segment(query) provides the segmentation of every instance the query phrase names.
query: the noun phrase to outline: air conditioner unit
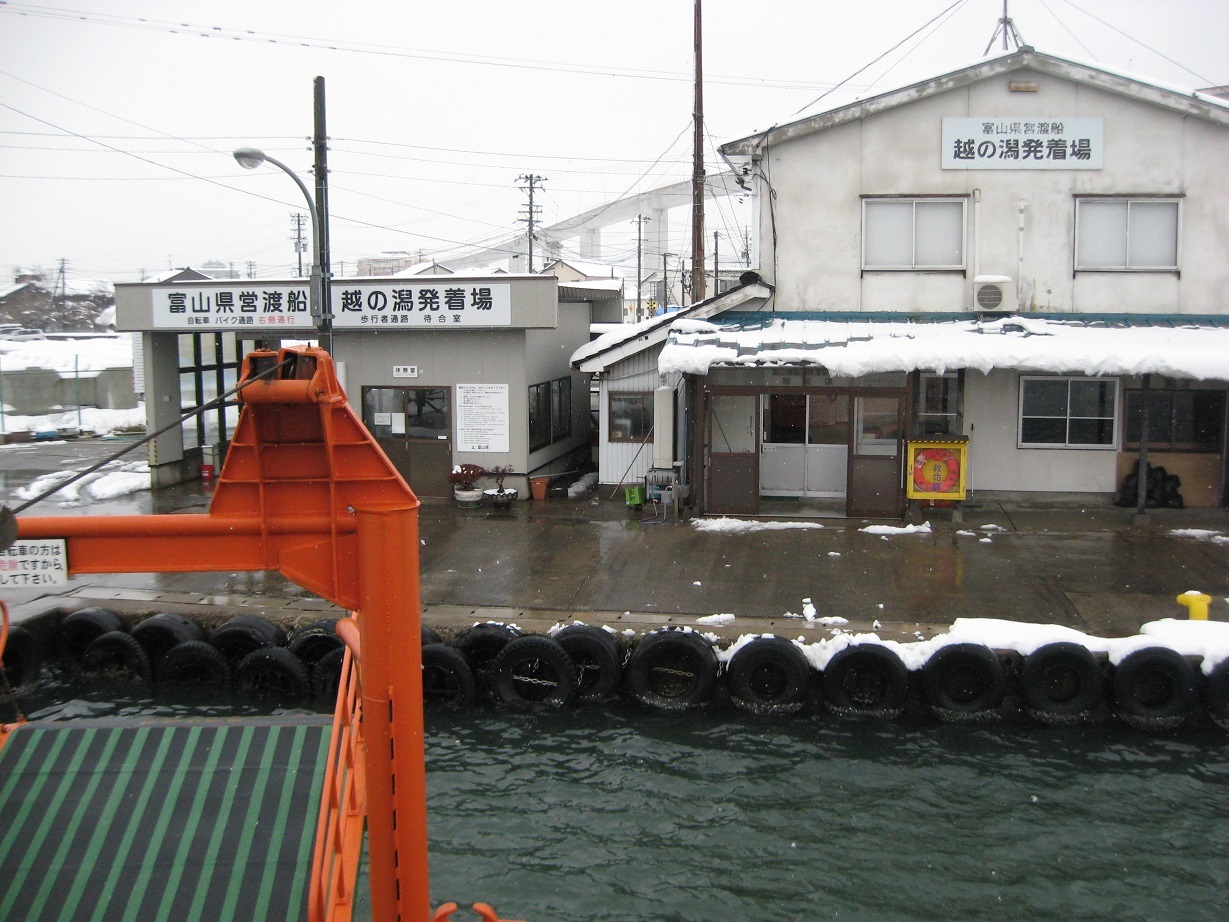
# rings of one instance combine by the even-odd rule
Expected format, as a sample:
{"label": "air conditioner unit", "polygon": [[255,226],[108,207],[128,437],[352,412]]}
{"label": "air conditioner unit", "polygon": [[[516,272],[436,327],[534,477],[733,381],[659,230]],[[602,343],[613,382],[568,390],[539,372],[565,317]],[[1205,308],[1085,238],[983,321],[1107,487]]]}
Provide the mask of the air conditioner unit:
{"label": "air conditioner unit", "polygon": [[974,280],[974,310],[978,312],[1013,312],[1018,308],[1015,281],[1006,276],[977,276]]}

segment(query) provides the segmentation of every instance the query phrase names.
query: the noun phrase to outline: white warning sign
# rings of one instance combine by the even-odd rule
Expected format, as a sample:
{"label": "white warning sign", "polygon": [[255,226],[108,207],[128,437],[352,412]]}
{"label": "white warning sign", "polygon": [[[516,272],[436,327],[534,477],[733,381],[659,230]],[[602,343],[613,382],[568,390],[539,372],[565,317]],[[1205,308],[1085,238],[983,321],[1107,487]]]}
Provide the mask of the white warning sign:
{"label": "white warning sign", "polygon": [[20,539],[0,554],[0,589],[9,589],[63,586],[68,584],[68,563],[65,539]]}

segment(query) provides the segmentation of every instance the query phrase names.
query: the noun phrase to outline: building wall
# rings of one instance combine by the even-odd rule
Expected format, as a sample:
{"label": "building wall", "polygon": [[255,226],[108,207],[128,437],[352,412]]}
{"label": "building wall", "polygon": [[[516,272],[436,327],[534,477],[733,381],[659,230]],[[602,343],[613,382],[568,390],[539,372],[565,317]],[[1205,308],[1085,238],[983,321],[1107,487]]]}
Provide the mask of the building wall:
{"label": "building wall", "polygon": [[1017,449],[1019,402],[1019,373],[998,370],[987,375],[971,371],[965,375],[964,431],[970,437],[968,484],[969,489],[1001,491],[1114,493],[1117,485],[1117,452],[1112,449]]}
{"label": "building wall", "polygon": [[[761,164],[775,200],[761,193],[759,221],[764,275],[777,286],[777,310],[866,310],[958,311],[971,309],[974,275],[1003,275],[1018,280],[1020,309],[1065,312],[1217,313],[1224,310],[1225,253],[1229,251],[1229,224],[1219,214],[1219,204],[1229,198],[1229,173],[1222,168],[1229,145],[1229,128],[1038,71],[1024,70],[945,92],[772,147]],[[1104,167],[1099,170],[944,170],[940,168],[942,118],[943,117],[1101,117],[1104,121]],[[1181,272],[1073,272],[1076,194],[1181,194]],[[861,195],[969,195],[965,272],[861,271]],[[1038,84],[1036,93],[1009,93],[1008,82],[1014,79]]]}
{"label": "building wall", "polygon": [[589,406],[588,375],[573,371],[570,362],[571,353],[589,338],[590,304],[586,302],[561,302],[558,309],[558,326],[554,330],[527,330],[525,352],[525,381],[520,398],[526,407],[523,413],[527,437],[528,415],[528,386],[561,378],[568,378],[571,382],[571,436],[529,455],[525,469],[529,473],[562,471],[571,453],[589,444]]}
{"label": "building wall", "polygon": [[661,346],[641,352],[611,366],[601,378],[599,386],[599,428],[600,433],[598,466],[602,482],[611,484],[643,482],[643,478],[652,466],[653,456],[653,445],[651,437],[646,443],[609,440],[610,422],[609,393],[623,391],[644,393],[651,399],[654,391],[660,383],[657,362]]}

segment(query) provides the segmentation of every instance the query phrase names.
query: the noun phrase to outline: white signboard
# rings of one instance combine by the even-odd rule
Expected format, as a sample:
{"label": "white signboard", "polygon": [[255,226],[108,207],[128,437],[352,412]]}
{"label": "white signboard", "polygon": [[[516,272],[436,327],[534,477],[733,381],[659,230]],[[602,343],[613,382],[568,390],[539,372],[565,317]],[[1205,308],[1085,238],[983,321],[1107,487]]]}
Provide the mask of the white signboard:
{"label": "white signboard", "polygon": [[509,452],[509,401],[507,384],[456,384],[456,418],[457,422],[456,451],[504,453]]}
{"label": "white signboard", "polygon": [[428,282],[391,280],[368,283],[347,282],[335,285],[332,290],[333,326],[337,329],[460,329],[511,325],[511,302],[510,285],[460,280],[451,282],[445,275]]}
{"label": "white signboard", "polygon": [[65,539],[20,539],[0,554],[0,589],[12,589],[38,587],[64,586],[68,584],[68,565]]}
{"label": "white signboard", "polygon": [[1098,117],[1010,117],[946,118],[942,120],[942,169],[1045,170],[1097,170],[1103,168],[1103,119]]}
{"label": "white signboard", "polygon": [[309,308],[308,284],[274,283],[265,284],[252,280],[245,283],[227,287],[195,286],[188,285],[154,289],[152,296],[153,326],[159,329],[178,329],[196,331],[211,329],[269,331],[314,329]]}

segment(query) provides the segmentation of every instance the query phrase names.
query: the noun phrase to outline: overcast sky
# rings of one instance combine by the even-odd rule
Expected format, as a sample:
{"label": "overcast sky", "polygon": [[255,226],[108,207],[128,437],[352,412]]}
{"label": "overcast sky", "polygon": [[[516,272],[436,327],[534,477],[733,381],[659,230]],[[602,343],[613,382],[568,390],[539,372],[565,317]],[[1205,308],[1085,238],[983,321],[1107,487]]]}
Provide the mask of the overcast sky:
{"label": "overcast sky", "polygon": [[[288,177],[270,166],[244,172],[229,154],[237,146],[258,146],[295,169],[311,186],[312,79],[326,78],[333,268],[353,273],[356,259],[395,250],[447,257],[447,250],[512,234],[525,208],[522,173],[546,177],[537,199],[546,225],[618,197],[691,177],[693,0],[527,0],[454,0],[450,2],[279,0],[165,0],[10,2],[0,10],[0,285],[19,267],[53,269],[66,258],[71,275],[131,281],[175,267],[220,260],[265,277],[292,272],[291,211],[302,211],[302,197]],[[704,0],[705,119],[711,172],[717,145],[771,124],[973,63],[983,55],[1002,12],[1002,0]],[[1143,78],[1190,88],[1229,83],[1229,3],[1224,0],[1011,0],[1010,12],[1024,40],[1042,51],[1130,71]],[[604,233],[605,255],[635,270],[635,228],[631,225]],[[708,216],[708,231],[741,238],[740,212],[725,208]],[[686,210],[672,214],[671,249],[687,250]],[[885,54],[834,93],[832,87]]]}

